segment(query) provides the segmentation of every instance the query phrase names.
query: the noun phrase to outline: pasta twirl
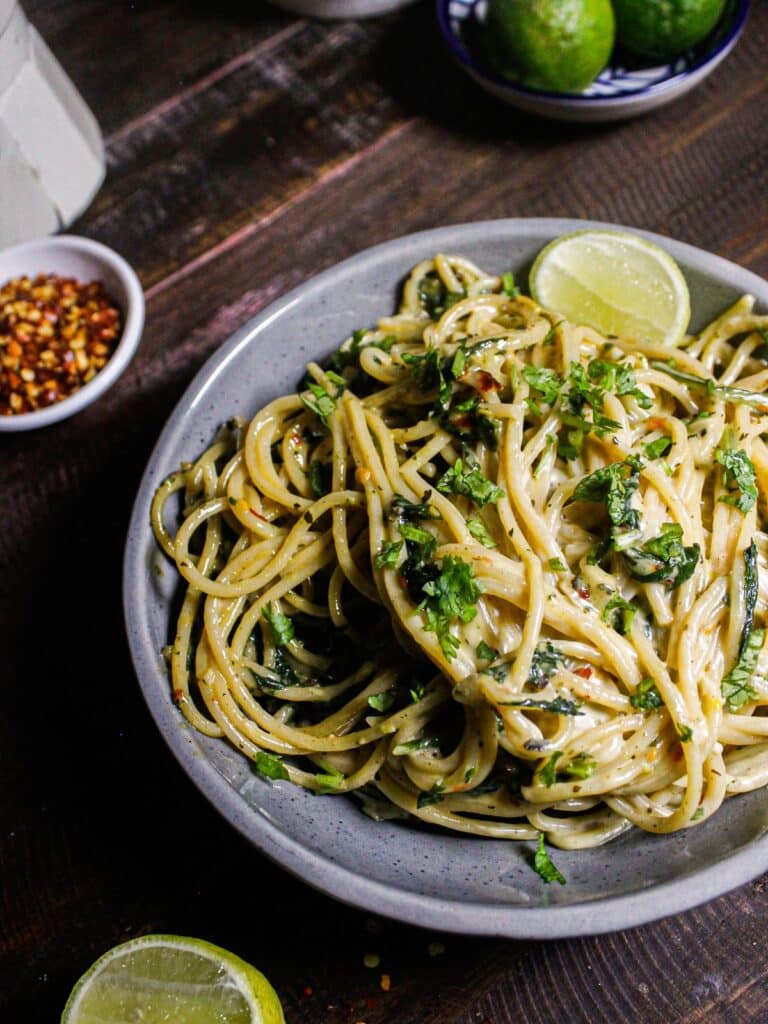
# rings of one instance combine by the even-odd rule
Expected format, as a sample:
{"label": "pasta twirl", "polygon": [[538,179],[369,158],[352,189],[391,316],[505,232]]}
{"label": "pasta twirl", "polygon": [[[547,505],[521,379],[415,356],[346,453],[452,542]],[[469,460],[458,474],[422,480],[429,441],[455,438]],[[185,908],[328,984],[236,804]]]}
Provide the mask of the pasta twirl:
{"label": "pasta twirl", "polygon": [[[574,849],[602,844],[634,825],[655,833],[685,828],[712,815],[726,796],[768,784],[765,500],[768,481],[766,328],[747,296],[674,352],[564,321],[518,293],[509,274],[497,279],[461,257],[437,256],[414,267],[404,286],[400,311],[346,340],[325,367],[312,363],[298,393],[274,399],[247,424],[232,420],[203,455],[165,480],[156,495],[151,515],[158,542],[177,566],[186,587],[169,656],[174,695],[188,722],[208,736],[226,737],[263,773],[324,793],[357,793],[372,816],[406,814],[455,831],[526,840],[543,831],[556,846]],[[181,500],[181,525],[172,537],[173,504]]]}

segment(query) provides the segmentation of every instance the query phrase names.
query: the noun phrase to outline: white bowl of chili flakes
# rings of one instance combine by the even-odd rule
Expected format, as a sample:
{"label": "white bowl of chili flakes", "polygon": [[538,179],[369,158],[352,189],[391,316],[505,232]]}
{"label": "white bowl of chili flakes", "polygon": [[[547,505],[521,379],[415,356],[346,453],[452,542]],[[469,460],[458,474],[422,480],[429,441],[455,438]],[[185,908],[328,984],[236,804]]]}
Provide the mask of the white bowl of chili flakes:
{"label": "white bowl of chili flakes", "polygon": [[121,375],[137,350],[144,324],[144,299],[140,282],[129,264],[111,248],[92,240],[72,235],[62,235],[31,241],[0,251],[0,431],[20,431],[46,426],[75,414],[102,395]]}

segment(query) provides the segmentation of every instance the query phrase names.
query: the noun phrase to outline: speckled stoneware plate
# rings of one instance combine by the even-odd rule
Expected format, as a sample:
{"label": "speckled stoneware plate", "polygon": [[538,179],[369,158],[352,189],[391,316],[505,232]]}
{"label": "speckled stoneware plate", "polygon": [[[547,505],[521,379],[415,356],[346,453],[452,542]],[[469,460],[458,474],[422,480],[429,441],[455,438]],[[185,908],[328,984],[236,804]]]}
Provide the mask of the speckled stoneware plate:
{"label": "speckled stoneware plate", "polygon": [[554,93],[528,88],[505,79],[492,67],[486,52],[483,29],[489,0],[436,0],[438,21],[442,35],[454,59],[481,87],[504,102],[527,112],[559,120],[596,123],[622,120],[642,115],[678,99],[702,82],[731,52],[744,28],[751,0],[728,0],[717,26],[699,45],[668,63],[634,57],[616,48],[608,65],[583,93]]}
{"label": "speckled stoneware plate", "polygon": [[[399,283],[414,263],[441,250],[461,253],[497,273],[512,267],[521,282],[537,252],[557,235],[594,225],[579,220],[532,219],[496,221],[449,227],[408,236],[362,252],[297,288],[243,327],[207,362],[182,398],[159,439],[140,486],[130,526],[125,559],[124,596],[127,629],[136,671],[152,715],[182,767],[223,816],[261,851],[315,887],[349,903],[415,924],[464,933],[544,938],[602,932],[632,926],[686,909],[742,884],[768,869],[768,792],[757,792],[730,800],[709,822],[672,836],[656,837],[634,830],[605,847],[577,853],[557,852],[556,862],[569,881],[565,886],[545,886],[530,866],[533,843],[506,842],[437,832],[403,822],[376,823],[364,815],[353,798],[313,795],[286,782],[271,783],[256,775],[247,760],[224,742],[205,738],[192,731],[175,708],[160,651],[169,638],[175,573],[169,568],[157,574],[159,561],[149,526],[150,501],[157,484],[183,460],[193,459],[209,442],[220,423],[235,413],[248,417],[270,399],[296,387],[308,358],[323,359],[353,330],[393,311]],[[768,309],[768,284],[751,273],[688,245],[648,235],[668,250],[684,270],[693,297],[693,328],[699,328],[743,292],[755,293],[763,309]]]}

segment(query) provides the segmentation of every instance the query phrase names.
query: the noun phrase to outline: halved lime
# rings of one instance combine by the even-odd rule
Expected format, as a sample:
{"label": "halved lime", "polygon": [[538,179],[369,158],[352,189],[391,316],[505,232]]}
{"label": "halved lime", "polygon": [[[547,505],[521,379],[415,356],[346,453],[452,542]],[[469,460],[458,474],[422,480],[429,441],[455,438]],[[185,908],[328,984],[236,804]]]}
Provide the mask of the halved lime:
{"label": "halved lime", "polygon": [[530,274],[531,294],[540,305],[557,312],[571,322],[592,326],[603,333],[672,346],[679,344],[684,338],[690,319],[690,296],[684,276],[672,257],[658,246],[631,233],[606,230],[586,230],[562,236],[545,247],[536,259]]}
{"label": "halved lime", "polygon": [[169,935],[147,935],[114,947],[98,959],[76,984],[63,1011],[61,1024],[225,1024],[284,1024],[284,1017],[278,997],[265,977],[256,969],[230,952],[202,940]]}

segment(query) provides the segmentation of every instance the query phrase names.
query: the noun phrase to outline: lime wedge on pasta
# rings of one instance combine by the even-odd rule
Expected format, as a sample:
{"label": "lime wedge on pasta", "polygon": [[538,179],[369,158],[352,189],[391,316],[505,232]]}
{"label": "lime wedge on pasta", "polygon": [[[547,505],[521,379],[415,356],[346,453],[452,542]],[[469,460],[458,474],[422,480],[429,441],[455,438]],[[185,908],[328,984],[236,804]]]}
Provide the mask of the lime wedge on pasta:
{"label": "lime wedge on pasta", "polygon": [[544,248],[535,261],[530,276],[531,294],[540,305],[556,311],[570,321],[591,326],[603,333],[676,347],[684,339],[690,319],[690,298],[685,278],[675,261],[660,247],[633,234],[606,230],[586,230],[560,237]]}
{"label": "lime wedge on pasta", "polygon": [[171,1021],[178,1024],[284,1024],[284,1017],[278,997],[267,980],[258,970],[226,950],[201,940],[168,935],[147,935],[114,947],[95,962],[74,987],[61,1018],[61,1024],[154,1024]]}

